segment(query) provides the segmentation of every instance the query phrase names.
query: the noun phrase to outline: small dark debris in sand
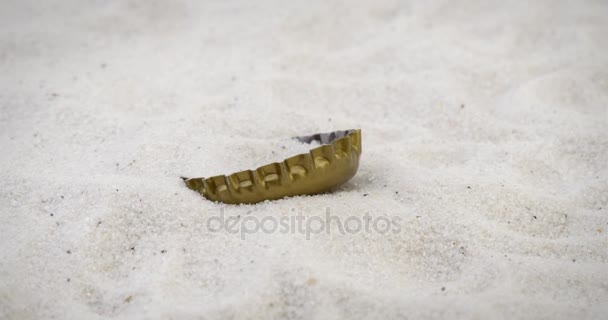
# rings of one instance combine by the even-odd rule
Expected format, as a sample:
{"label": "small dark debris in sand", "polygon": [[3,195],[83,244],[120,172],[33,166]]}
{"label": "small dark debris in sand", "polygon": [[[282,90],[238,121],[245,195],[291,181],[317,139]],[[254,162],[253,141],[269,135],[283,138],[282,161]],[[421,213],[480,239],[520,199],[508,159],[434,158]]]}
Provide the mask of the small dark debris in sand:
{"label": "small dark debris in sand", "polygon": [[134,251],[135,249],[135,247],[133,246],[129,248],[131,249],[129,250]]}
{"label": "small dark debris in sand", "polygon": [[446,289],[447,288],[443,287],[442,286],[441,291],[445,291]]}
{"label": "small dark debris in sand", "polygon": [[164,250],[159,251],[163,254],[167,252],[167,250],[162,249]]}
{"label": "small dark debris in sand", "polygon": [[537,216],[533,216],[534,219],[537,219]]}
{"label": "small dark debris in sand", "polygon": [[100,221],[97,223],[97,227],[99,227],[100,224],[101,226],[102,221]]}
{"label": "small dark debris in sand", "polygon": [[366,193],[362,195],[365,197],[369,195]]}
{"label": "small dark debris in sand", "polygon": [[72,280],[69,278],[67,278],[67,282],[70,282]]}
{"label": "small dark debris in sand", "polygon": [[471,186],[467,186],[468,189],[472,189]]}
{"label": "small dark debris in sand", "polygon": [[572,259],[572,262],[576,262],[576,259]]}
{"label": "small dark debris in sand", "polygon": [[119,190],[120,189],[116,189],[117,193]]}
{"label": "small dark debris in sand", "polygon": [[399,194],[399,191],[395,191],[395,194]]}
{"label": "small dark debris in sand", "polygon": [[460,107],[462,109],[466,108],[465,107],[465,104],[461,104]]}
{"label": "small dark debris in sand", "polygon": [[71,250],[67,250],[66,252],[67,254],[71,254],[72,253]]}
{"label": "small dark debris in sand", "polygon": [[52,213],[49,215],[52,217],[55,215]]}
{"label": "small dark debris in sand", "polygon": [[59,196],[62,198],[60,199],[64,199],[64,196],[63,195]]}
{"label": "small dark debris in sand", "polygon": [[127,296],[129,297],[125,298],[124,302],[127,303],[131,302],[132,298],[132,296]]}

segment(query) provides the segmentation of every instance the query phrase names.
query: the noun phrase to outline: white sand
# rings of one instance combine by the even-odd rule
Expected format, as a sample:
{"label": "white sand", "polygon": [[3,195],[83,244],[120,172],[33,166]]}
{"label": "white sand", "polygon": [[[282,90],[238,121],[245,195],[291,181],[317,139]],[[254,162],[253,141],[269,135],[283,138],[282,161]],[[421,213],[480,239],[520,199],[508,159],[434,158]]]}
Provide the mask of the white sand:
{"label": "white sand", "polygon": [[[148,319],[271,318],[307,319],[360,318],[608,318],[608,3],[604,1],[366,1],[237,1],[168,1],[12,1],[0,3],[0,252],[0,319],[58,319],[137,318]],[[364,152],[358,175],[337,193],[295,198],[254,205],[226,207],[227,216],[290,216],[290,208],[310,216],[324,216],[326,206],[337,216],[385,215],[402,217],[402,232],[395,234],[318,235],[307,241],[302,235],[254,234],[243,240],[227,232],[209,233],[204,222],[222,207],[185,188],[178,176],[211,175],[252,168],[307,148],[287,139],[293,135],[362,127]]]}

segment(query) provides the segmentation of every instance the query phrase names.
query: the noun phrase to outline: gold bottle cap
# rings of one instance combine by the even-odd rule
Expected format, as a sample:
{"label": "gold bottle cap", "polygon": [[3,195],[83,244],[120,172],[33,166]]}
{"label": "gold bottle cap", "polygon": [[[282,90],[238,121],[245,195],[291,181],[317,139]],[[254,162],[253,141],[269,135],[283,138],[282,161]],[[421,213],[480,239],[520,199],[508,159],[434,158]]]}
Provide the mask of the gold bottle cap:
{"label": "gold bottle cap", "polygon": [[309,153],[301,154],[288,158],[281,162],[276,162],[262,166],[254,170],[246,170],[227,175],[222,175],[205,178],[183,178],[188,188],[197,191],[209,200],[231,204],[254,203],[299,195],[311,195],[325,192],[350,180],[357,173],[361,151],[361,130],[356,128],[351,130],[322,133],[294,138],[304,143],[319,142],[321,146],[311,149]]}

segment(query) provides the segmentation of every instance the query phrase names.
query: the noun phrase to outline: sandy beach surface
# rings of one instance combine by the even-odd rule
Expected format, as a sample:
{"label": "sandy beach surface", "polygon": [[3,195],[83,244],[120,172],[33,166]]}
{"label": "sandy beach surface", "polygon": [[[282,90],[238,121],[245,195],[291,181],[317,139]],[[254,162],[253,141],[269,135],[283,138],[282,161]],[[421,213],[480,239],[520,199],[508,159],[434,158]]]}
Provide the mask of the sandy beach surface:
{"label": "sandy beach surface", "polygon": [[[447,319],[608,319],[608,1],[28,1],[6,0],[0,2],[0,317],[4,319]],[[211,202],[185,187],[179,176],[208,176],[250,169],[309,149],[289,137],[352,128],[363,129],[363,153],[358,173],[350,182],[332,193],[292,198],[252,205],[229,206]],[[314,234],[267,232],[235,233],[207,229],[208,218],[221,215],[241,221],[248,217],[275,219],[300,215],[321,220],[329,212],[340,221],[373,217],[399,218],[399,232],[325,232]]]}

